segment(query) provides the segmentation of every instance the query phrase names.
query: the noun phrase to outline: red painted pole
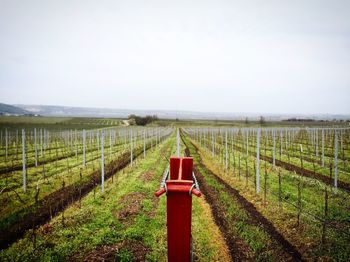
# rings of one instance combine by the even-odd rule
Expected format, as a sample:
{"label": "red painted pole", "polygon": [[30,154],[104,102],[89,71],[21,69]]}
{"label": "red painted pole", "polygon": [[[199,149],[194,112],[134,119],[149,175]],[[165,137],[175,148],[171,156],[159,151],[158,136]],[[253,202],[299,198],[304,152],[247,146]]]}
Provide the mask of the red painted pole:
{"label": "red painted pole", "polygon": [[199,197],[202,194],[193,186],[194,182],[192,176],[193,159],[190,157],[181,158],[175,157],[170,157],[170,179],[166,181],[166,186],[155,193],[158,197],[167,191],[167,223],[168,245],[168,262],[183,261],[191,261],[191,224],[192,202],[192,193]]}

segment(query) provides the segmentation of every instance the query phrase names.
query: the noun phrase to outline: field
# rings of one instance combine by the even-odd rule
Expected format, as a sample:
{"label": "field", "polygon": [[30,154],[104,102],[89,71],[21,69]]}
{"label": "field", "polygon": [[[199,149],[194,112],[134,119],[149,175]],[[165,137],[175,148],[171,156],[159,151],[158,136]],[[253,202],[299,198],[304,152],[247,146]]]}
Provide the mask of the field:
{"label": "field", "polygon": [[105,127],[118,126],[122,124],[122,119],[104,118],[99,118],[69,117],[37,117],[15,116],[7,116],[5,117],[0,117],[0,130],[4,133],[5,129],[12,130],[10,129],[17,130],[22,128],[29,129],[38,128],[52,130],[83,129],[93,129]]}
{"label": "field", "polygon": [[0,229],[1,261],[167,261],[166,208],[166,195],[156,199],[154,195],[168,166],[169,157],[180,150],[180,155],[193,157],[194,169],[202,194],[200,198],[192,197],[192,221],[193,255],[195,261],[350,261],[350,128],[344,123],[273,123],[218,121],[180,121],[160,120],[146,127],[124,126],[122,120],[113,119],[85,118],[5,117],[0,119],[1,142],[0,147]]}

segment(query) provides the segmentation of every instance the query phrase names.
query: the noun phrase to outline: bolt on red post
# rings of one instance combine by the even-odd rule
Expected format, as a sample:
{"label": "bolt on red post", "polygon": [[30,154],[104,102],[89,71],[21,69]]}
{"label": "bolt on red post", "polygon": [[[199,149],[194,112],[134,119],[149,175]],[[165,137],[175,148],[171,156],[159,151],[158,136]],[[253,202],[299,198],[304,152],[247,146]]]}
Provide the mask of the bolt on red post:
{"label": "bolt on red post", "polygon": [[167,181],[168,172],[164,177],[159,190],[154,194],[158,197],[165,193],[167,196],[167,223],[168,245],[168,262],[181,261],[191,261],[191,226],[192,204],[192,193],[198,197],[201,196],[197,183],[192,171],[193,165],[193,159],[190,157],[178,158],[180,157],[170,157],[170,177]]}

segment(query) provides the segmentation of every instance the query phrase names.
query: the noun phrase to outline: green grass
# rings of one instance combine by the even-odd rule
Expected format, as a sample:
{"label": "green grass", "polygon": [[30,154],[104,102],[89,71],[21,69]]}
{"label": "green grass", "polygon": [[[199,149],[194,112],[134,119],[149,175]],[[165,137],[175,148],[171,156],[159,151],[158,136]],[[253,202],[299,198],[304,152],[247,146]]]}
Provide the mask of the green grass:
{"label": "green grass", "polygon": [[[54,218],[50,224],[52,231],[48,234],[43,233],[43,226],[37,232],[37,245],[34,249],[30,231],[24,238],[13,245],[1,254],[1,260],[5,261],[9,260],[22,261],[42,260],[59,261],[73,255],[80,256],[84,256],[98,246],[115,244],[127,239],[145,240],[146,246],[154,237],[147,228],[157,227],[156,221],[149,218],[146,214],[149,210],[150,206],[150,202],[153,198],[154,184],[140,182],[140,177],[145,171],[154,169],[157,175],[161,174],[166,165],[165,159],[155,168],[155,164],[158,159],[154,156],[160,155],[160,147],[149,154],[145,160],[138,160],[133,167],[129,167],[125,170],[116,174],[113,183],[110,178],[106,184],[105,193],[101,194],[99,186],[97,189],[95,198],[93,192],[89,193],[82,201],[82,207],[78,208],[77,204],[73,205],[64,212],[64,222],[62,225],[62,214]],[[146,197],[143,201],[142,208],[130,227],[126,228],[113,216],[114,212],[122,207],[123,203],[119,203],[122,197],[135,191],[145,193]],[[168,146],[172,143],[173,139],[163,143]],[[121,256],[126,257],[127,252],[123,251]],[[167,149],[167,156],[171,152]]]}
{"label": "green grass", "polygon": [[[163,173],[168,164],[167,159],[175,149],[174,144],[175,136],[173,135],[158,147],[154,149],[143,159],[136,160],[133,166],[115,174],[113,181],[110,179],[106,182],[105,193],[101,194],[99,185],[97,188],[95,198],[92,192],[82,199],[81,204],[75,203],[64,211],[64,223],[62,223],[63,213],[52,219],[50,223],[36,230],[36,247],[34,247],[32,232],[27,232],[24,238],[14,244],[0,254],[0,261],[64,261],[71,257],[78,261],[104,247],[119,247],[112,252],[112,256],[117,258],[121,261],[131,261],[135,258],[131,243],[138,243],[147,249],[146,261],[166,261],[167,254],[166,239],[166,198],[164,194],[159,200],[152,195],[159,187],[159,183]],[[228,255],[224,253],[226,250],[222,239],[210,216],[207,216],[208,210],[203,198],[199,199],[195,198],[193,202],[193,235],[196,261],[227,261]],[[129,214],[127,223],[119,218],[124,210],[131,206],[127,199],[135,193],[142,194],[139,204],[139,208],[135,214]],[[153,173],[152,177],[144,178],[146,173]],[[45,228],[50,228],[49,232],[45,232]]]}
{"label": "green grass", "polygon": [[[235,157],[230,152],[229,159],[229,170],[225,170],[224,158],[221,153],[213,158],[211,148],[203,148],[197,143],[192,140],[200,149],[200,153],[205,163],[213,168],[218,175],[233,187],[237,189],[263,213],[280,230],[290,242],[297,246],[303,255],[308,258],[323,257],[323,259],[332,259],[338,261],[345,261],[350,256],[349,241],[350,228],[347,221],[350,221],[350,198],[349,194],[340,190],[333,191],[328,188],[329,199],[328,206],[328,220],[338,224],[343,228],[339,231],[327,227],[326,242],[322,247],[321,240],[321,235],[322,223],[308,216],[305,211],[322,218],[324,213],[324,191],[325,185],[317,180],[301,177],[286,170],[278,168],[274,169],[270,163],[263,161],[260,162],[260,174],[261,194],[255,194],[255,157],[248,156],[248,185],[246,185],[246,177],[245,154],[235,150]],[[301,185],[302,214],[299,228],[296,225],[297,210],[296,206],[298,197],[297,186],[300,179]],[[279,208],[278,187],[278,169],[281,173],[282,188],[282,208]],[[263,194],[264,196],[265,163],[267,167],[267,193],[266,206],[264,203]],[[238,163],[238,159],[239,155],[241,159],[241,175],[239,178]],[[233,160],[235,160],[236,166],[234,171],[233,164]],[[293,206],[287,203],[293,203]]]}
{"label": "green grass", "polygon": [[248,127],[323,127],[327,126],[332,127],[336,126],[345,127],[349,127],[349,122],[325,121],[312,121],[300,122],[278,121],[267,121],[263,124],[259,121],[248,119],[248,121],[242,120],[217,120],[213,119],[209,120],[199,119],[193,119],[189,120],[181,119],[161,119],[151,124],[157,126],[165,126],[188,127]]}
{"label": "green grass", "polygon": [[50,130],[73,129],[93,129],[106,127],[117,126],[121,125],[122,121],[121,119],[113,118],[103,118],[81,117],[43,117],[21,116],[0,116],[0,129],[3,133],[5,129],[13,130],[25,128],[26,129],[42,128]]}
{"label": "green grass", "polygon": [[231,227],[229,233],[233,235],[238,235],[247,243],[254,255],[257,261],[276,261],[279,259],[276,255],[278,251],[273,245],[273,241],[265,231],[259,226],[250,223],[250,219],[249,216],[245,210],[241,208],[236,199],[232,198],[229,194],[224,191],[224,186],[220,183],[212,176],[208,172],[201,164],[200,156],[195,153],[195,149],[188,140],[187,144],[193,157],[199,171],[203,176],[206,182],[217,194],[221,206],[226,214],[226,218],[230,223]]}
{"label": "green grass", "polygon": [[[61,188],[63,183],[67,186],[74,184],[78,186],[90,182],[91,174],[95,171],[100,170],[101,158],[97,148],[95,151],[87,152],[86,157],[87,165],[84,169],[82,166],[82,155],[78,155],[78,159],[74,157],[66,158],[56,162],[55,161],[45,164],[45,178],[42,171],[44,166],[32,167],[27,169],[27,192],[23,192],[22,187],[22,171],[16,171],[9,174],[2,175],[0,182],[1,189],[12,188],[13,190],[1,194],[0,199],[3,204],[0,213],[0,230],[5,229],[14,223],[20,221],[29,212],[35,212],[36,206],[34,205],[35,201],[36,187],[40,189],[38,197],[39,201],[45,197]],[[112,160],[117,158],[130,150],[130,145],[122,141],[112,148],[112,159],[110,159],[109,148],[105,148],[105,165],[107,166]],[[143,148],[143,143],[140,139],[134,146],[134,152],[141,152]],[[147,141],[147,147],[151,144],[155,144],[154,137]],[[82,180],[80,177],[80,170],[82,174]],[[17,194],[13,191],[16,190]],[[19,195],[20,199],[16,196]]]}

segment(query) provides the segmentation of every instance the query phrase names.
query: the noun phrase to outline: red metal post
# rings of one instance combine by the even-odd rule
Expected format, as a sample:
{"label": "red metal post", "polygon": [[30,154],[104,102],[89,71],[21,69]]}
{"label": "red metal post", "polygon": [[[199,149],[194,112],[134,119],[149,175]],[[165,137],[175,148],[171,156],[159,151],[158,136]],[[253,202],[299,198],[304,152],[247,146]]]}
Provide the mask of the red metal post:
{"label": "red metal post", "polygon": [[167,223],[168,245],[168,262],[181,261],[191,261],[191,256],[190,252],[191,244],[191,223],[192,201],[192,193],[199,197],[201,194],[197,189],[193,187],[192,171],[193,163],[193,159],[190,157],[181,158],[175,157],[170,157],[170,179],[166,181],[166,190],[162,189],[155,193],[158,197],[166,191],[167,193]]}

